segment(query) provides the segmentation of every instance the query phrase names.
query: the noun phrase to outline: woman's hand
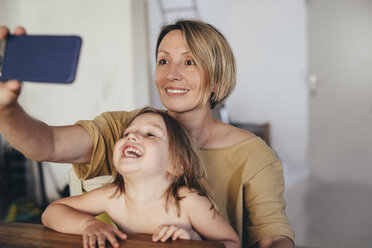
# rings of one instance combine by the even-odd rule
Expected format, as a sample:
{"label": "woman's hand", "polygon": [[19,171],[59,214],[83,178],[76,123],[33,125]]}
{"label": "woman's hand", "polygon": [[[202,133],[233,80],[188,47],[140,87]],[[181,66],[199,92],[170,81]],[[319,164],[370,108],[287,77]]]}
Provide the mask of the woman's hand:
{"label": "woman's hand", "polygon": [[[20,94],[21,90],[21,85],[19,81],[17,80],[10,80],[6,82],[0,82],[0,110],[12,105],[16,102]],[[10,33],[8,28],[3,26],[0,26],[0,40],[2,40],[6,38],[6,36]],[[14,35],[23,35],[27,32],[21,27],[19,27],[14,30]]]}
{"label": "woman's hand", "polygon": [[[0,110],[4,109],[15,104],[20,94],[21,90],[21,83],[17,80],[11,80],[4,82],[0,82]],[[5,39],[8,34],[10,33],[8,28],[3,26],[0,26],[0,40],[1,40]],[[24,28],[20,27],[19,27],[14,30],[14,35],[24,35],[26,32]]]}
{"label": "woman's hand", "polygon": [[190,239],[197,240],[197,239],[201,240],[201,239],[200,235],[193,230],[194,229],[187,230],[181,227],[180,227],[173,225],[160,225],[155,231],[152,237],[153,242],[156,242],[160,240],[161,242],[165,242],[166,241],[170,238],[173,240],[179,239],[190,240]]}
{"label": "woman's hand", "polygon": [[119,247],[119,243],[116,238],[116,236],[121,239],[123,240],[127,238],[127,235],[110,225],[104,223],[96,219],[92,219],[90,220],[89,220],[84,230],[83,235],[83,247],[86,248],[95,248],[97,243],[99,248],[104,248],[105,246],[105,241],[108,240],[114,248]]}

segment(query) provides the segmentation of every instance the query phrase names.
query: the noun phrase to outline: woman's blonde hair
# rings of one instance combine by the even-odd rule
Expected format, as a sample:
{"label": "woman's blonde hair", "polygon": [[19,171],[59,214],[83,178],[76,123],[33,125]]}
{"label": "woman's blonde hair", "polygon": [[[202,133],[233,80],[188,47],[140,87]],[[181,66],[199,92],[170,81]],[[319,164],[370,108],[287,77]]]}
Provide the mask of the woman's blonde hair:
{"label": "woman's blonde hair", "polygon": [[165,25],[161,30],[158,37],[156,47],[156,57],[157,59],[158,49],[160,44],[163,39],[170,31],[179,30],[182,32],[184,40],[202,75],[202,81],[203,83],[200,100],[200,107],[210,101],[212,110],[217,105],[221,103],[231,94],[235,87],[236,83],[236,62],[231,47],[226,39],[216,28],[209,24],[195,20],[179,20],[173,24]]}
{"label": "woman's blonde hair", "polygon": [[[205,172],[204,166],[201,158],[200,151],[193,141],[189,133],[180,122],[166,113],[165,111],[156,109],[150,107],[146,107],[142,109],[126,122],[123,131],[124,132],[137,117],[143,114],[151,113],[160,115],[164,120],[169,140],[169,156],[173,166],[172,171],[174,172],[171,178],[171,182],[168,188],[164,194],[166,206],[165,207],[167,211],[171,202],[175,203],[178,215],[180,215],[179,201],[183,199],[178,194],[179,189],[184,186],[191,190],[193,189],[198,191],[199,195],[206,196],[213,202],[207,190],[207,185],[204,178]],[[125,185],[123,177],[115,170],[113,184],[117,186],[116,194],[118,192],[122,193],[125,192]],[[215,207],[212,204],[211,208]]]}

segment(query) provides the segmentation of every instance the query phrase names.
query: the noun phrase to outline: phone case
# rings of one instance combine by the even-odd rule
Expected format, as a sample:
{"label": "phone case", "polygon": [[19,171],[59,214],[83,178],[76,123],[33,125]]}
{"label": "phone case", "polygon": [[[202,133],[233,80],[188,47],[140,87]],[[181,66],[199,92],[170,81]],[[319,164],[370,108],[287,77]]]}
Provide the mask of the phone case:
{"label": "phone case", "polygon": [[12,79],[17,79],[23,81],[61,83],[71,83],[74,81],[82,42],[80,37],[76,36],[53,36],[31,35],[25,35],[21,36],[9,36],[6,40],[0,41],[0,69],[0,81],[4,81]]}

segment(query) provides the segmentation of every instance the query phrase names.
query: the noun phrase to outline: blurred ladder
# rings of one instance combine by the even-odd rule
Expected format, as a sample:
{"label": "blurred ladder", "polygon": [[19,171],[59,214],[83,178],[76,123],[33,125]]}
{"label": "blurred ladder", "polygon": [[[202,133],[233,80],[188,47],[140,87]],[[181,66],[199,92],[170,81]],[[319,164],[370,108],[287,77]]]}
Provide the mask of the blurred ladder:
{"label": "blurred ladder", "polygon": [[[179,15],[183,17],[191,17],[194,19],[200,19],[199,12],[197,7],[196,0],[189,0],[190,4],[185,6],[185,5],[177,7],[167,7],[166,1],[162,0],[158,0],[158,3],[163,20],[163,24],[165,24],[169,23],[168,18],[171,14],[176,15],[178,20],[181,17],[177,16]],[[176,1],[180,3],[184,3],[187,1]],[[181,15],[186,13],[190,14],[186,16]],[[177,2],[173,0],[172,3]],[[173,21],[175,20],[170,20]]]}

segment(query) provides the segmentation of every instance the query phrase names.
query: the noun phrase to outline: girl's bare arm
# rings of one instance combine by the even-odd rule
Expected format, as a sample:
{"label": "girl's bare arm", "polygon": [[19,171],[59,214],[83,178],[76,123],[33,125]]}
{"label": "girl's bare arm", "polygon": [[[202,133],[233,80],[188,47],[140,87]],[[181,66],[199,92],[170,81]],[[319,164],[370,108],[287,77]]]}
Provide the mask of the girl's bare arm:
{"label": "girl's bare arm", "polygon": [[181,201],[182,206],[187,212],[191,223],[194,229],[204,238],[208,240],[212,240],[219,241],[225,244],[226,248],[236,248],[240,247],[240,241],[238,236],[229,223],[223,218],[221,214],[214,209],[211,209],[212,203],[207,197],[198,195],[198,193],[194,192],[188,192],[186,197]]}
{"label": "girl's bare arm", "polygon": [[113,247],[120,247],[117,238],[124,239],[128,238],[124,233],[112,226],[104,223],[96,219],[94,216],[104,212],[110,203],[109,197],[113,192],[110,188],[105,187],[84,194],[79,196],[69,197],[60,199],[50,204],[42,215],[42,223],[46,226],[56,231],[73,234],[79,234],[83,236],[83,248],[96,247],[96,243],[100,247],[105,247],[105,240],[109,241]]}
{"label": "girl's bare arm", "polygon": [[42,215],[42,223],[46,226],[60,232],[78,234],[82,234],[86,224],[94,219],[94,216],[106,211],[106,205],[109,201],[108,196],[109,191],[105,188],[100,188],[81,195],[63,198],[57,200],[51,203],[45,210]]}

